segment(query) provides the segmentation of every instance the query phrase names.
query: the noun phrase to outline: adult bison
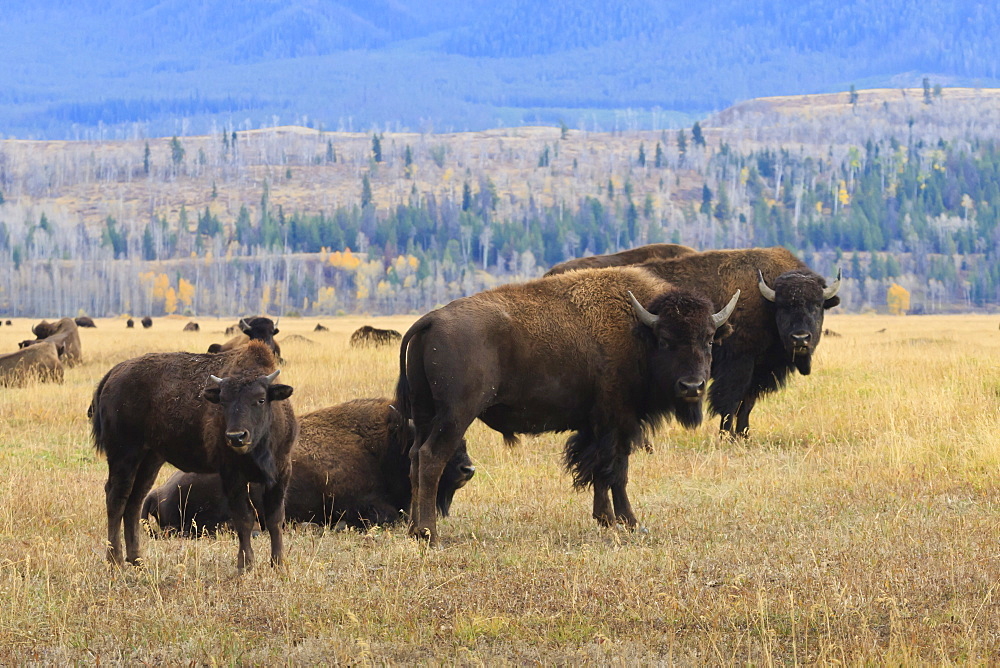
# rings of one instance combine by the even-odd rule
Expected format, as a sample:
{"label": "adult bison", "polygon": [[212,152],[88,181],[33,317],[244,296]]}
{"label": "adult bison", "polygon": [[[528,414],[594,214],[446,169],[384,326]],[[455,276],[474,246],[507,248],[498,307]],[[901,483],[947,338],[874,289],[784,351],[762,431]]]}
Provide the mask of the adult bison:
{"label": "adult bison", "polygon": [[[411,504],[408,451],[413,441],[413,428],[386,399],[360,399],[318,410],[301,417],[299,438],[292,457],[292,472],[286,496],[286,519],[303,522],[320,522],[330,525],[344,524],[361,528],[398,521]],[[143,505],[142,518],[155,518],[161,530],[191,535],[200,530],[215,531],[218,526],[229,521],[230,515],[218,474],[177,473],[147,496]],[[468,456],[463,442],[446,467],[437,493],[437,510],[447,516],[455,493],[473,477],[475,468]],[[251,483],[250,491],[254,506],[260,507],[262,486]]]}
{"label": "adult bison", "polygon": [[546,277],[560,274],[568,271],[589,268],[602,268],[616,266],[627,266],[639,264],[652,259],[666,259],[698,252],[690,247],[677,244],[660,243],[658,244],[651,244],[611,254],[589,256],[570,260],[553,266],[544,276]]}
{"label": "adult bison", "polygon": [[375,328],[369,325],[365,325],[354,332],[350,338],[350,345],[353,347],[382,346],[389,345],[401,340],[401,335],[398,331],[390,329],[381,329]]}
{"label": "adult bison", "polygon": [[274,339],[275,335],[279,333],[277,322],[265,317],[254,317],[252,318],[241,318],[239,325],[241,333],[221,344],[211,344],[208,349],[209,353],[225,352],[247,344],[252,340],[261,341],[272,350],[279,362],[282,362],[280,347]]}
{"label": "adult bison", "polygon": [[735,333],[714,351],[712,366],[713,382],[709,391],[709,406],[714,413],[721,416],[720,429],[728,435],[749,435],[749,416],[759,398],[782,387],[793,369],[804,375],[810,375],[812,357],[821,338],[825,310],[839,304],[840,273],[829,286],[823,278],[784,247],[705,251],[662,260],[651,260],[639,266],[667,281],[688,289],[701,291],[718,307],[726,302],[734,290],[742,290],[740,303],[730,321]]}
{"label": "adult bison", "polygon": [[63,365],[60,361],[57,346],[50,341],[44,340],[12,353],[0,355],[0,386],[11,387],[22,387],[32,380],[43,382],[52,381],[62,384],[64,377]]}
{"label": "adult bison", "polygon": [[96,328],[96,325],[92,318],[85,316],[81,316],[74,319],[74,321],[78,327],[83,328]]}
{"label": "adult bison", "polygon": [[48,341],[54,344],[59,351],[60,359],[65,366],[70,367],[82,362],[82,348],[79,336],[78,326],[72,318],[66,317],[51,323],[44,320],[33,326],[31,332],[36,335],[36,340],[28,340],[20,342],[18,347],[22,348],[36,344],[41,341]]}
{"label": "adult bison", "polygon": [[146,316],[141,319],[142,328],[146,329],[151,328],[153,324],[152,318],[150,316]]}
{"label": "adult bison", "polygon": [[717,314],[709,301],[694,292],[677,288],[642,268],[580,270],[516,285],[507,285],[460,299],[420,318],[402,338],[396,405],[415,421],[416,439],[411,454],[411,534],[437,541],[434,501],[441,473],[472,421],[478,418],[513,443],[516,434],[574,430],[565,447],[565,461],[577,488],[593,486],[593,516],[604,526],[620,521],[632,528],[637,523],[626,493],[629,454],[641,441],[646,428],[655,428],[662,418],[674,416],[687,428],[701,424],[702,398],[709,375],[713,342],[732,331],[726,323],[739,295]]}
{"label": "adult bison", "polygon": [[183,328],[183,331],[188,332],[200,332],[200,327],[198,323],[193,321],[188,321]]}
{"label": "adult bison", "polygon": [[220,474],[239,540],[237,563],[239,571],[252,567],[254,556],[250,540],[253,519],[247,487],[251,481],[264,484],[262,508],[265,525],[270,535],[272,565],[283,559],[282,525],[284,521],[284,497],[291,470],[290,454],[298,429],[290,402],[292,387],[274,382],[278,374],[271,349],[260,342],[224,354],[156,353],[131,359],[114,366],[98,384],[89,411],[95,447],[107,456],[109,475],[105,488],[108,520],[108,560],[119,565],[123,560],[120,530],[123,520],[128,563],[140,561],[138,529],[141,506],[165,461],[184,471]]}
{"label": "adult bison", "polygon": [[132,318],[128,318],[126,322],[126,327],[129,328],[134,328],[134,321]]}

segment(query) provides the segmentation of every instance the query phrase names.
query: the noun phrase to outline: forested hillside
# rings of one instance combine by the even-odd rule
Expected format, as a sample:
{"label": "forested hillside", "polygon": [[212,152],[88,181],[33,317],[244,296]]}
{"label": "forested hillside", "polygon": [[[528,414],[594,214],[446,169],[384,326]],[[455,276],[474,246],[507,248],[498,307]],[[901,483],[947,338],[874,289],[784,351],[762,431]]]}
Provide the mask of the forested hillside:
{"label": "forested hillside", "polygon": [[911,313],[997,308],[1000,293],[1000,91],[922,89],[865,91],[842,95],[752,101],[679,131],[596,133],[561,128],[527,128],[463,134],[331,133],[297,127],[244,133],[230,128],[210,136],[128,142],[0,142],[0,314],[32,315],[190,312],[220,314],[258,311],[280,314],[420,311],[502,281],[526,279],[565,259],[663,240],[707,248],[785,245],[827,276],[844,269],[843,304],[847,310],[902,308],[898,297],[905,292]]}
{"label": "forested hillside", "polygon": [[122,138],[205,134],[226,126],[246,130],[292,124],[335,130],[456,131],[539,124],[604,131],[673,128],[742,100],[773,95],[845,91],[851,86],[917,86],[925,75],[946,86],[1000,84],[1000,7],[994,3],[933,0],[763,2],[730,0],[708,3],[643,0],[607,2],[501,0],[375,1],[248,0],[244,2],[159,0],[55,2],[7,2],[0,29],[6,59],[0,71],[0,132],[18,138]]}

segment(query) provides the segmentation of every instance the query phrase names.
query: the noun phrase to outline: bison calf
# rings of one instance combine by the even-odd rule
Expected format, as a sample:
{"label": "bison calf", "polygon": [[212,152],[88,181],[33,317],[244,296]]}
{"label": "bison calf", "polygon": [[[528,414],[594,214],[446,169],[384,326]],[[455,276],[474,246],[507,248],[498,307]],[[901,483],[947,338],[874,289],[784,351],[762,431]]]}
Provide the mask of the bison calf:
{"label": "bison calf", "polygon": [[[320,522],[330,525],[342,523],[359,528],[395,522],[411,504],[408,450],[413,440],[413,428],[386,399],[359,399],[306,414],[300,420],[300,434],[292,460],[292,474],[286,497],[286,518],[293,521]],[[155,518],[161,530],[189,535],[201,530],[212,532],[231,518],[219,476],[179,472],[147,496],[143,505],[142,518]],[[447,516],[455,493],[473,477],[475,470],[463,443],[446,467],[437,492],[437,510]],[[250,493],[255,506],[261,507],[261,485],[251,484]]]}
{"label": "bison calf", "polygon": [[237,563],[240,572],[252,566],[254,557],[250,539],[253,522],[247,483],[263,484],[262,506],[264,522],[270,536],[272,565],[283,561],[282,531],[285,492],[290,476],[292,447],[297,435],[297,424],[290,402],[291,386],[274,383],[278,373],[272,352],[263,343],[251,342],[248,346],[223,354],[157,353],[131,359],[114,366],[98,384],[89,411],[95,447],[107,457],[109,473],[105,487],[108,522],[108,560],[119,565],[123,560],[120,528],[124,520],[125,545],[128,563],[139,562],[138,524],[142,503],[165,461],[184,471],[219,473],[239,540]]}

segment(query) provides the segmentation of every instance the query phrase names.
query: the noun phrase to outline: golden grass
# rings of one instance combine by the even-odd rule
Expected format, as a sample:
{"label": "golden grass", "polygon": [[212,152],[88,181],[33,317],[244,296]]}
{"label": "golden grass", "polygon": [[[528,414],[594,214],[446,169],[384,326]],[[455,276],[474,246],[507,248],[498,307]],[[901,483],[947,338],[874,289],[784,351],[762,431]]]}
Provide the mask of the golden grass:
{"label": "golden grass", "polygon": [[[100,319],[96,330],[81,330],[86,364],[66,372],[66,383],[0,391],[0,659],[0,663],[413,663],[869,663],[990,663],[1000,654],[998,598],[1000,521],[997,485],[1000,342],[996,316],[906,317],[833,315],[826,324],[842,336],[825,338],[813,374],[759,405],[752,418],[753,440],[734,444],[717,439],[715,420],[690,433],[669,426],[657,435],[655,453],[633,456],[631,492],[646,533],[601,529],[589,517],[590,495],[574,493],[560,463],[561,435],[527,437],[516,449],[505,449],[499,435],[475,425],[467,435],[478,476],[456,496],[452,517],[441,522],[443,549],[428,551],[395,526],[362,534],[293,530],[287,538],[289,563],[284,571],[261,567],[242,579],[235,574],[235,538],[144,541],[148,570],[116,572],[103,563],[105,462],[93,452],[85,413],[93,385],[113,363],[148,350],[204,350],[230,322],[200,319],[201,333],[181,333],[185,319],[158,319],[151,330],[126,330],[122,320]],[[397,366],[397,349],[354,351],[346,343],[351,330],[366,322],[402,330],[413,318],[367,318],[281,319],[279,340],[294,333],[314,342],[287,342],[282,379],[297,388],[293,401],[298,413],[352,398],[391,393]],[[12,350],[29,332],[27,319],[0,329],[0,350]],[[311,331],[320,320],[332,331]],[[266,536],[255,548],[266,555]]]}

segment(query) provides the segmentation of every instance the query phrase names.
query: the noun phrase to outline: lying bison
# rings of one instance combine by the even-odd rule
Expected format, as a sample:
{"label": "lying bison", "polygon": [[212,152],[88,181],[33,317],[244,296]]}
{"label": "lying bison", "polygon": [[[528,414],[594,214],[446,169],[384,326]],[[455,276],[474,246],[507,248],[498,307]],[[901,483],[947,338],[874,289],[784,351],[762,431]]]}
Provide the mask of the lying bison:
{"label": "lying bison", "polygon": [[297,423],[289,401],[292,387],[274,382],[278,374],[271,349],[260,342],[255,342],[225,354],[157,353],[131,359],[114,366],[98,384],[89,411],[95,448],[107,456],[109,475],[105,486],[108,523],[108,560],[119,565],[123,560],[120,530],[123,520],[128,563],[140,561],[138,530],[141,506],[162,465],[167,461],[182,470],[203,473],[219,472],[239,540],[237,566],[240,571],[253,566],[254,555],[250,541],[253,519],[247,483],[263,484],[263,520],[270,536],[272,565],[283,559],[282,525],[284,521],[284,498],[291,472],[291,449],[297,435]]}
{"label": "lying bison", "polygon": [[64,377],[63,365],[60,361],[57,346],[48,340],[44,340],[12,353],[0,355],[0,386],[11,387],[22,387],[34,380],[41,382],[53,381],[62,384]]}
{"label": "lying bison", "polygon": [[319,324],[318,322],[313,331],[316,332],[324,332],[329,331],[328,327],[327,327],[320,323]]}
{"label": "lying bison", "polygon": [[81,328],[96,328],[96,325],[92,318],[85,316],[81,316],[74,319],[76,325]]}
{"label": "lying bison", "polygon": [[193,321],[190,321],[184,325],[183,331],[188,332],[197,332],[201,330],[199,324]]}
{"label": "lying bison", "polygon": [[[344,524],[360,528],[397,521],[411,504],[408,450],[413,440],[413,429],[386,399],[359,399],[301,416],[299,439],[292,457],[292,472],[286,496],[285,519],[303,522],[320,522],[330,525]],[[147,496],[143,505],[142,518],[154,517],[162,531],[193,535],[202,530],[212,532],[230,520],[230,514],[218,475],[178,472]],[[437,509],[443,516],[448,514],[455,492],[470,480],[476,472],[463,443],[446,467],[437,493]],[[261,485],[251,484],[250,491],[254,506],[261,507]]]}
{"label": "lying bison", "polygon": [[739,293],[719,312],[701,295],[674,286],[642,268],[579,270],[522,284],[503,286],[455,301],[420,318],[402,338],[396,405],[415,422],[416,438],[411,454],[412,511],[410,533],[437,541],[434,501],[442,471],[459,447],[466,429],[477,417],[510,442],[520,433],[574,431],[565,448],[565,461],[577,488],[593,486],[593,516],[604,526],[619,521],[632,528],[637,524],[626,490],[630,454],[642,441],[645,430],[674,415],[684,427],[694,427],[702,421],[702,399],[709,376],[713,342],[731,333],[727,322]]}
{"label": "lying bison", "polygon": [[142,328],[146,329],[151,328],[153,324],[152,317],[146,316],[141,319]]}
{"label": "lying bison", "polygon": [[51,323],[44,320],[32,327],[32,333],[36,335],[36,339],[19,342],[19,347],[23,348],[36,344],[41,341],[48,341],[54,344],[59,352],[60,359],[65,366],[72,367],[82,362],[82,349],[77,325],[73,319],[67,317]]}
{"label": "lying bison", "polygon": [[553,266],[544,276],[552,276],[573,270],[591,268],[602,268],[616,266],[627,266],[639,264],[652,259],[666,259],[698,252],[689,247],[677,244],[660,243],[647,245],[611,254],[591,256],[573,259]]}
{"label": "lying bison", "polygon": [[211,344],[208,349],[209,353],[225,352],[247,344],[251,340],[261,341],[272,350],[279,362],[282,362],[280,347],[274,339],[275,335],[279,333],[276,322],[266,317],[255,317],[251,318],[244,318],[239,321],[239,326],[241,333],[222,344]]}
{"label": "lying bison", "polygon": [[354,332],[350,338],[350,346],[355,347],[378,346],[390,345],[401,340],[401,335],[398,331],[390,329],[381,329],[375,328],[369,325],[365,325]]}

